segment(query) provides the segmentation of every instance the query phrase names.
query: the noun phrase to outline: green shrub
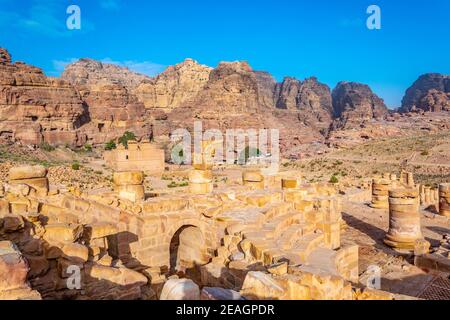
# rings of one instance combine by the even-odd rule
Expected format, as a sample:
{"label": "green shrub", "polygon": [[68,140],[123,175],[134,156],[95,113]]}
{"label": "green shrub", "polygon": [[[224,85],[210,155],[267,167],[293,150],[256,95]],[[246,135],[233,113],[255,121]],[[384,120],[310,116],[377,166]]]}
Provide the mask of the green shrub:
{"label": "green shrub", "polygon": [[46,142],[42,142],[39,147],[43,150],[46,151],[50,152],[55,150],[55,147]]}
{"label": "green shrub", "polygon": [[79,163],[75,161],[75,162],[72,163],[71,168],[74,170],[79,170],[81,166],[80,165]]}
{"label": "green shrub", "polygon": [[116,149],[117,146],[116,145],[115,141],[113,140],[110,141],[105,144],[105,150],[111,150]]}
{"label": "green shrub", "polygon": [[128,146],[128,141],[132,140],[136,140],[136,137],[134,133],[129,131],[126,131],[118,140],[119,144],[120,142],[126,149]]}
{"label": "green shrub", "polygon": [[87,144],[84,145],[84,150],[87,152],[92,152],[93,149],[92,146],[93,145]]}
{"label": "green shrub", "polygon": [[337,177],[334,175],[332,175],[329,181],[330,183],[334,183],[334,184],[339,182]]}
{"label": "green shrub", "polygon": [[422,151],[420,154],[423,156],[428,156],[429,154],[430,153],[426,150]]}
{"label": "green shrub", "polygon": [[178,186],[176,182],[174,181],[170,181],[172,182],[168,184],[167,187],[170,188],[174,188]]}

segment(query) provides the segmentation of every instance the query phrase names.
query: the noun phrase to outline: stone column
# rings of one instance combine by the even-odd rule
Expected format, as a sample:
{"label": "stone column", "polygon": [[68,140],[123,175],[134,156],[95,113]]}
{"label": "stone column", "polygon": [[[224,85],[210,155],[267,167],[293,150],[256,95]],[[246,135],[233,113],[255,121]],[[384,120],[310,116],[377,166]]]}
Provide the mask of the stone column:
{"label": "stone column", "polygon": [[120,198],[134,202],[141,201],[145,200],[145,191],[143,183],[144,175],[142,171],[126,171],[124,172],[114,172],[113,176],[113,180],[115,187],[115,191],[118,192]]}
{"label": "stone column", "polygon": [[424,204],[427,205],[431,204],[432,200],[431,202],[431,187],[427,186],[424,186]]}
{"label": "stone column", "polygon": [[406,175],[406,182],[408,187],[414,187],[415,183],[414,182],[414,177],[412,172],[407,172]]}
{"label": "stone column", "polygon": [[450,183],[446,183],[444,184],[440,184],[439,187],[439,214],[448,217],[450,217]]}
{"label": "stone column", "polygon": [[373,179],[372,184],[372,201],[370,205],[371,207],[379,209],[387,209],[389,205],[388,204],[388,192],[391,185],[391,184],[390,180],[382,179]]}
{"label": "stone column", "polygon": [[384,240],[385,244],[392,247],[402,249],[414,249],[415,240],[422,239],[419,205],[418,191],[414,189],[401,188],[399,189],[394,189],[389,191],[389,229]]}
{"label": "stone column", "polygon": [[425,186],[421,184],[419,187],[419,193],[420,203],[421,205],[425,205]]}
{"label": "stone column", "polygon": [[213,191],[213,177],[212,170],[207,170],[193,169],[189,171],[189,189],[190,193],[195,194],[205,194],[209,193]]}

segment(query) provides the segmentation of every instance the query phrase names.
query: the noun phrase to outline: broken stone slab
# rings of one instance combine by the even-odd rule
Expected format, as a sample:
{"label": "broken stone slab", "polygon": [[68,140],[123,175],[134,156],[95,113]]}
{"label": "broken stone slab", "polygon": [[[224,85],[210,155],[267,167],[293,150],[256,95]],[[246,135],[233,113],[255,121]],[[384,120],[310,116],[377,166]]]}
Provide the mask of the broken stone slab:
{"label": "broken stone slab", "polygon": [[0,292],[24,287],[28,286],[26,282],[28,272],[29,268],[25,260],[20,252],[17,248],[12,242],[8,241],[0,241]]}
{"label": "broken stone slab", "polygon": [[195,284],[192,280],[188,279],[170,279],[165,283],[160,296],[160,300],[200,300],[200,290],[197,284]]}
{"label": "broken stone slab", "polygon": [[270,274],[265,273],[257,271],[250,271],[246,275],[240,294],[247,299],[254,300],[268,300],[279,299],[285,295],[286,293],[284,289],[277,281],[272,278]]}
{"label": "broken stone slab", "polygon": [[42,178],[46,177],[47,173],[47,169],[43,166],[41,165],[38,165],[34,166],[26,166],[12,167],[9,171],[9,180],[18,180],[27,179],[38,178]]}
{"label": "broken stone slab", "polygon": [[66,242],[72,243],[76,241],[81,235],[83,231],[82,225],[69,224],[61,223],[53,224],[46,225],[45,229],[45,233],[43,237],[45,241],[52,242],[59,242],[61,243]]}
{"label": "broken stone slab", "polygon": [[228,289],[217,287],[204,287],[201,292],[200,296],[200,300],[245,300],[238,292],[230,289]]}

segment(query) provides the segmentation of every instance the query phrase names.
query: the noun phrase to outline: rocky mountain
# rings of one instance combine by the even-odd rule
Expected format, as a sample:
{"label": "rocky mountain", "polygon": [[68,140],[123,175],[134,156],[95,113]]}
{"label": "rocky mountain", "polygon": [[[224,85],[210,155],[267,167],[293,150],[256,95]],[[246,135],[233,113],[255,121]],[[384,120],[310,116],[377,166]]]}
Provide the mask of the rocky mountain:
{"label": "rocky mountain", "polygon": [[150,81],[145,81],[140,83],[133,92],[148,109],[156,108],[165,111],[169,111],[175,108],[182,106],[193,99],[204,87],[208,81],[212,68],[202,65],[191,59],[186,59],[185,61],[174,66],[169,67],[163,72]]}
{"label": "rocky mountain", "polygon": [[151,136],[151,124],[145,121],[145,107],[132,92],[132,89],[136,87],[143,82],[150,81],[149,77],[132,72],[125,68],[103,63],[88,59],[82,59],[77,62],[68,65],[60,78],[72,84],[79,93],[86,107],[89,119],[81,130],[86,133],[88,142],[95,144],[99,144],[115,138],[125,131],[133,131],[138,137]]}
{"label": "rocky mountain", "polygon": [[446,75],[435,73],[429,73],[421,76],[415,81],[411,87],[407,89],[406,93],[402,101],[401,111],[404,112],[419,110],[435,112],[444,111],[450,111],[450,75]]}
{"label": "rocky mountain", "polygon": [[128,88],[134,88],[141,84],[142,82],[151,81],[150,77],[132,71],[127,68],[86,58],[84,58],[68,65],[67,65],[61,77],[71,83],[78,85],[94,85],[98,83],[103,82],[121,85]]}
{"label": "rocky mountain", "polygon": [[354,128],[358,127],[363,123],[374,119],[378,119],[384,116],[388,113],[388,110],[382,99],[372,92],[372,91],[368,85],[352,82],[339,82],[332,93],[332,100],[335,119],[333,125],[333,129]]}
{"label": "rocky mountain", "polygon": [[314,77],[300,81],[294,78],[286,77],[282,83],[277,84],[275,96],[276,96],[275,108],[284,109],[294,111],[298,111],[298,117],[305,125],[317,128],[324,134],[328,129],[333,119],[333,109],[330,88],[326,85],[321,83]]}
{"label": "rocky mountain", "polygon": [[[181,128],[193,129],[194,121],[201,120],[204,129],[220,129],[223,133],[228,129],[279,129],[281,150],[287,156],[297,156],[302,146],[313,143],[320,144],[345,145],[347,140],[355,143],[380,136],[402,134],[412,118],[406,113],[400,114],[389,112],[383,101],[367,85],[351,82],[340,82],[333,91],[313,77],[301,80],[286,76],[280,84],[267,72],[253,70],[247,62],[222,62],[215,69],[202,65],[191,59],[170,67],[154,78],[135,73],[125,68],[88,59],[82,59],[67,66],[60,79],[46,77],[40,69],[19,62],[13,63],[8,52],[2,48],[0,52],[0,139],[34,145],[41,143],[81,145],[85,143],[100,144],[120,136],[125,131],[132,131],[139,137],[152,137],[166,141],[173,130]],[[406,93],[403,110],[449,111],[449,76],[430,74],[421,77]],[[448,127],[448,121],[441,123],[433,117],[431,127],[425,122],[415,119],[426,130],[437,130]]]}
{"label": "rocky mountain", "polygon": [[87,119],[88,115],[80,95],[74,87],[67,82],[60,79],[49,78],[38,68],[19,62],[12,63],[10,54],[4,49],[0,49],[0,138],[2,142],[17,141],[26,144],[38,144],[45,142],[52,144],[81,144],[85,142],[85,137],[78,130]]}

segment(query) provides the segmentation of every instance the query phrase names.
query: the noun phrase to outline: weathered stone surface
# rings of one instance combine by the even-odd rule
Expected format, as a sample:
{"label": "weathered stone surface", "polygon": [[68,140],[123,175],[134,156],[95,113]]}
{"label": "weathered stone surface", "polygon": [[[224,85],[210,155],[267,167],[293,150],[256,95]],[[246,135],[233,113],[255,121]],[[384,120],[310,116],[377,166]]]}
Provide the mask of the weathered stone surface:
{"label": "weathered stone surface", "polygon": [[20,180],[24,179],[41,178],[46,177],[47,173],[47,169],[43,166],[39,165],[35,166],[22,166],[12,167],[9,172],[9,180]]}
{"label": "weathered stone surface", "polygon": [[363,123],[375,118],[379,118],[387,114],[388,110],[382,99],[375,95],[367,85],[351,82],[340,82],[334,89],[332,93],[334,114],[337,119],[333,124],[333,129],[344,128],[357,128]]}
{"label": "weathered stone surface", "polygon": [[408,88],[402,101],[402,106],[400,110],[403,112],[415,111],[419,110],[436,112],[441,111],[450,111],[450,76],[436,73],[423,74],[414,82],[410,88]]}
{"label": "weathered stone surface", "polygon": [[26,279],[29,269],[27,264],[23,257],[12,242],[8,241],[0,241],[0,292],[19,288],[26,287]]}
{"label": "weathered stone surface", "polygon": [[219,287],[205,287],[201,290],[200,299],[201,300],[244,300],[241,295],[237,292],[233,290],[221,288]]}
{"label": "weathered stone surface", "polygon": [[198,286],[192,280],[188,279],[170,279],[165,283],[160,296],[160,300],[200,300],[200,291]]}

